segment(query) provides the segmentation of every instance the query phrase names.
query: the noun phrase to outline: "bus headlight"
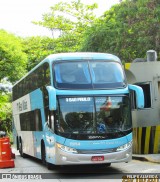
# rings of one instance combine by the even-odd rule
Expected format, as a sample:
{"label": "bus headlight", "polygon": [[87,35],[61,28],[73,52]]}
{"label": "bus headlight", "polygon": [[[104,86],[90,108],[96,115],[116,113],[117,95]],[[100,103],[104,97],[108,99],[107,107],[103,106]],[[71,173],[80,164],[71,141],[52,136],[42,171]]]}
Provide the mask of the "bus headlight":
{"label": "bus headlight", "polygon": [[57,147],[62,150],[69,153],[78,153],[76,149],[72,148],[69,147],[61,144],[57,143]]}
{"label": "bus headlight", "polygon": [[128,148],[132,145],[132,141],[129,142],[117,148],[117,151],[120,151],[124,150]]}

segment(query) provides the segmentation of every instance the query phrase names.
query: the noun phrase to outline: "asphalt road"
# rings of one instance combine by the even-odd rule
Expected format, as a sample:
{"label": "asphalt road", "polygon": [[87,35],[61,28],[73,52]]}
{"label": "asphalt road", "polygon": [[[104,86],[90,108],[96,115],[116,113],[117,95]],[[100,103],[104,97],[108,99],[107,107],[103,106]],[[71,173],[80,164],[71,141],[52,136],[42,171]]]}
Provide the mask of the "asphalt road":
{"label": "asphalt road", "polygon": [[[92,182],[96,181],[120,181],[126,182],[128,181],[122,179],[126,176],[133,175],[146,175],[158,175],[160,175],[160,165],[156,163],[146,162],[147,161],[132,160],[131,162],[127,163],[115,163],[113,164],[109,167],[93,166],[89,165],[73,166],[65,166],[57,167],[56,169],[48,170],[46,166],[42,165],[41,161],[35,159],[30,157],[26,158],[23,158],[17,153],[15,161],[15,168],[12,168],[0,169],[0,173],[2,180],[0,181],[13,181],[11,182],[18,181],[40,181],[44,179],[46,180],[44,181],[61,182],[67,182],[71,181],[78,182],[88,182],[92,180]],[[10,174],[10,176],[6,177],[5,174]]]}

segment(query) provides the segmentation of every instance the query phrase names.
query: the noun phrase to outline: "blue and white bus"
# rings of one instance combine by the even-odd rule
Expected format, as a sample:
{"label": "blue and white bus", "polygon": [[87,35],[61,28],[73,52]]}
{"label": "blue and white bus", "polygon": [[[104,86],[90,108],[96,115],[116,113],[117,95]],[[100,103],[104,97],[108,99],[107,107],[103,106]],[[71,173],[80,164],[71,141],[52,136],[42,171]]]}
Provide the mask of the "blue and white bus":
{"label": "blue and white bus", "polygon": [[138,86],[128,85],[120,59],[114,55],[103,53],[64,53],[60,54],[54,54],[49,56],[40,63],[25,76],[13,86],[13,133],[16,146],[22,156],[29,155],[42,160],[42,162],[48,166],[55,165],[103,164],[107,165],[118,162],[127,162],[131,160],[132,156],[132,128],[130,95],[131,91],[135,92],[137,108],[143,108],[144,104],[144,98],[142,89]]}

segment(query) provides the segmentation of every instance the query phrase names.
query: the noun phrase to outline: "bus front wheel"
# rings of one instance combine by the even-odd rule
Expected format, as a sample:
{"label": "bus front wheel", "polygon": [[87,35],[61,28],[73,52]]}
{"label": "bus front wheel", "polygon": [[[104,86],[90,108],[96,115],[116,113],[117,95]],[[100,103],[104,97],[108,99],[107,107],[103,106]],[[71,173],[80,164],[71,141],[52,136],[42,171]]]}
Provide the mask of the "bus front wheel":
{"label": "bus front wheel", "polygon": [[26,156],[26,155],[23,151],[23,142],[21,138],[20,137],[19,144],[19,152],[21,156],[21,157],[25,158]]}
{"label": "bus front wheel", "polygon": [[46,161],[46,152],[44,143],[42,141],[41,150],[41,156],[42,164],[46,166],[48,166],[46,167],[50,170],[51,168],[52,170],[54,165],[51,164]]}
{"label": "bus front wheel", "polygon": [[46,153],[44,143],[42,143],[41,148],[41,154],[42,164],[45,165],[46,165]]}

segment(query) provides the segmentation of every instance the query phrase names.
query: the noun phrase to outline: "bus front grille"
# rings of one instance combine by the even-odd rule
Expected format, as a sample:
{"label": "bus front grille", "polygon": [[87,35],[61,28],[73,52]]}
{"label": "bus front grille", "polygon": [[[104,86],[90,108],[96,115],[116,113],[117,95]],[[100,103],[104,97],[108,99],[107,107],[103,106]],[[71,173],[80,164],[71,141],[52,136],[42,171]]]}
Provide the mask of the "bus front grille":
{"label": "bus front grille", "polygon": [[77,150],[79,154],[104,154],[109,153],[116,152],[116,149],[104,149],[102,150]]}

